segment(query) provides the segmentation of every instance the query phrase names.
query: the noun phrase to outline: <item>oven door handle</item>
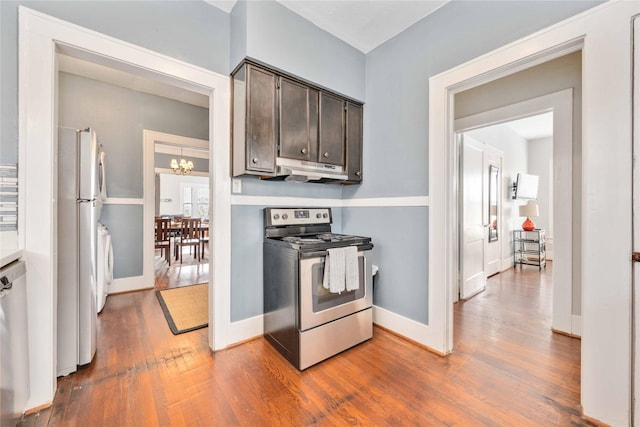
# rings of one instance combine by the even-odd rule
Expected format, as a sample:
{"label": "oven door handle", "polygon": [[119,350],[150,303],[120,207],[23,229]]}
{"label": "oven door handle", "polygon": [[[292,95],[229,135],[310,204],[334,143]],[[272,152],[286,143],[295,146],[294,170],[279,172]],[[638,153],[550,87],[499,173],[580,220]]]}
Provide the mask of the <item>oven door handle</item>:
{"label": "oven door handle", "polygon": [[[300,259],[304,259],[324,257],[328,255],[328,251],[324,250],[314,251],[308,252],[300,251]],[[373,244],[368,243],[370,244],[356,245],[358,252],[361,252],[370,250],[373,248]]]}

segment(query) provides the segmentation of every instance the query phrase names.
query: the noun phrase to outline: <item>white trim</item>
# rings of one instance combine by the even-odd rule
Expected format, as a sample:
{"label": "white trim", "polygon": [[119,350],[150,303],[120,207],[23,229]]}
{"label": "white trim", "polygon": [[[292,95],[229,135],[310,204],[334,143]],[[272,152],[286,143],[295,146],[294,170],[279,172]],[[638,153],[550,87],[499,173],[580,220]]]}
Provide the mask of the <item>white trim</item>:
{"label": "white trim", "polygon": [[344,199],[342,201],[342,207],[425,207],[429,206],[429,196],[406,196],[404,197],[390,197],[368,198]]}
{"label": "white trim", "polygon": [[612,425],[629,425],[631,409],[630,367],[631,363],[630,323],[631,313],[630,297],[631,277],[629,262],[632,244],[619,236],[631,236],[631,218],[631,103],[630,57],[631,53],[631,17],[640,13],[640,2],[613,1],[602,4],[553,26],[431,78],[429,84],[429,193],[431,205],[429,217],[429,327],[439,330],[430,346],[446,353],[452,349],[452,298],[449,285],[457,268],[456,255],[452,250],[452,237],[456,219],[450,217],[455,201],[451,198],[453,159],[450,147],[453,133],[453,95],[458,92],[574,51],[583,43],[582,104],[583,201],[582,218],[582,319],[581,402],[585,415]]}
{"label": "white trim", "polygon": [[184,149],[175,145],[166,144],[157,142],[154,149],[155,153],[166,154],[178,157],[182,156],[187,157],[204,159],[208,159],[209,157],[208,149],[196,149],[188,148]]}
{"label": "white trim", "polygon": [[136,291],[146,289],[153,289],[153,282],[147,282],[144,276],[137,276],[133,277],[119,278],[113,280],[107,289],[108,295],[126,292]]}
{"label": "white trim", "polygon": [[510,257],[506,258],[502,258],[501,268],[501,272],[503,272],[510,269],[510,268],[514,268],[514,262],[513,253]]}
{"label": "white trim", "polygon": [[575,336],[581,337],[582,335],[582,317],[579,315],[572,315],[572,317],[571,324],[572,322],[571,330],[572,330],[571,334]]}
{"label": "white trim", "polygon": [[341,207],[341,199],[335,199],[291,197],[269,196],[259,196],[239,195],[233,194],[231,197],[231,204],[234,205],[259,206],[277,206],[306,207]]}
{"label": "white trim", "polygon": [[209,96],[209,107],[211,194],[211,201],[215,198],[212,218],[217,226],[213,229],[212,258],[209,279],[209,344],[215,350],[226,347],[230,308],[230,184],[229,159],[230,133],[229,110],[230,89],[228,77],[122,41],[24,7],[19,5],[19,149],[21,164],[20,230],[24,232],[24,257],[28,264],[27,279],[29,328],[31,394],[27,409],[51,404],[56,390],[55,343],[57,271],[55,242],[57,237],[56,196],[57,167],[55,160],[55,151],[57,144],[56,98],[57,90],[57,51],[96,63],[131,72],[142,77],[150,77]]}
{"label": "white trim", "polygon": [[[373,322],[378,325],[399,334],[416,342],[423,344],[435,341],[432,335],[435,330],[427,325],[405,317],[375,305],[373,307]],[[434,351],[440,351],[437,349],[433,348]]]}
{"label": "white trim", "polygon": [[385,197],[375,198],[347,199],[336,199],[293,197],[271,196],[256,196],[231,194],[231,204],[236,205],[259,206],[288,206],[321,207],[334,207],[338,208],[343,207],[425,207],[430,205],[428,196]]}
{"label": "white trim", "polygon": [[233,322],[229,324],[228,340],[230,345],[242,342],[257,337],[262,336],[264,332],[263,325],[263,315],[259,315],[254,317]]}
{"label": "white trim", "polygon": [[140,198],[113,198],[109,197],[102,203],[105,205],[143,205],[144,203],[144,199]]}

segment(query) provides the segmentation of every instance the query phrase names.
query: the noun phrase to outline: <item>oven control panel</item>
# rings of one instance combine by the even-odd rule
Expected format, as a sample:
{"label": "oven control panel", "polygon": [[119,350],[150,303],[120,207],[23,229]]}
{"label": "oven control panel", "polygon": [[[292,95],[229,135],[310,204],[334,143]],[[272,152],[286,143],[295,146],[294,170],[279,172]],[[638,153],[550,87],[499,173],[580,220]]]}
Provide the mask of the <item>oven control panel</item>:
{"label": "oven control panel", "polygon": [[330,208],[266,208],[265,211],[267,225],[276,226],[318,224],[331,224],[332,220]]}

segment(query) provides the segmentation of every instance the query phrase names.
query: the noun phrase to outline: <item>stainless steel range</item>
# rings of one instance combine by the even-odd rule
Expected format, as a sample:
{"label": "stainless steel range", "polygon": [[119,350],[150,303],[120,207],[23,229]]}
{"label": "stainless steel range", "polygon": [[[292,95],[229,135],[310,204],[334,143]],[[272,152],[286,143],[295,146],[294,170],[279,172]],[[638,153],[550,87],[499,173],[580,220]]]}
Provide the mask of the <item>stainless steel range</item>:
{"label": "stainless steel range", "polygon": [[[337,234],[331,232],[332,215],[330,208],[264,208],[265,233],[263,257],[264,261],[264,337],[300,371],[372,337],[372,285],[371,266],[367,258],[367,252],[373,248],[370,238],[366,237]],[[340,276],[341,251],[345,253],[346,273],[349,277],[349,266],[351,262],[351,278],[346,277],[346,288],[336,290],[325,278],[325,261],[329,256],[329,268],[336,269],[330,275],[332,280]],[[352,246],[357,249],[343,249]]]}

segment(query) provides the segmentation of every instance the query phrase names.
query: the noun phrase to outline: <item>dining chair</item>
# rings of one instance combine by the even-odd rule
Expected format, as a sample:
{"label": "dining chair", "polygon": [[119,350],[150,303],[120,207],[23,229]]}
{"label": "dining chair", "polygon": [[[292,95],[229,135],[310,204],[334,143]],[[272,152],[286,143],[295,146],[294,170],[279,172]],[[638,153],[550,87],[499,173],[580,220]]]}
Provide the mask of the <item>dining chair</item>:
{"label": "dining chair", "polygon": [[167,218],[161,218],[155,217],[155,249],[160,249],[162,254],[164,251],[164,256],[170,266],[171,262],[170,250],[171,228],[171,220]]}
{"label": "dining chair", "polygon": [[182,225],[180,231],[180,235],[174,239],[176,254],[176,261],[179,253],[180,261],[182,264],[182,251],[183,247],[188,246],[195,249],[195,256],[198,261],[200,260],[200,232],[201,222],[200,218],[184,218],[182,221]]}
{"label": "dining chair", "polygon": [[200,246],[201,254],[201,258],[204,258],[204,252],[205,244],[209,249],[209,229],[203,229],[201,235],[200,240],[201,248]]}

